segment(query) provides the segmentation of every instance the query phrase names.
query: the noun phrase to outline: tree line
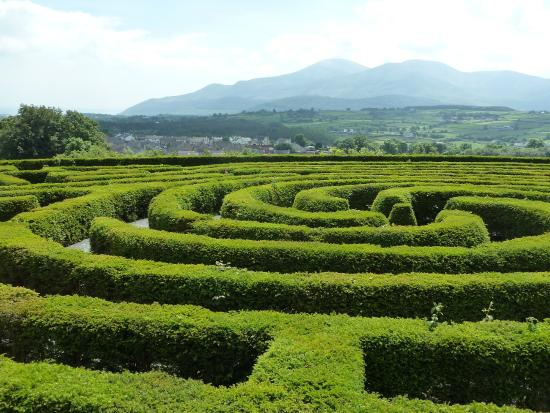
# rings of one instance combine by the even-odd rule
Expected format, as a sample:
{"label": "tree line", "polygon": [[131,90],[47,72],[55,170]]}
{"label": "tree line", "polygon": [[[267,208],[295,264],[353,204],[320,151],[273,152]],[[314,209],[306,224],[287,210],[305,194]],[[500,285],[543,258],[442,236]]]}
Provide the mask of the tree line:
{"label": "tree line", "polygon": [[458,154],[471,155],[497,155],[526,156],[550,156],[550,147],[546,145],[541,138],[530,138],[525,145],[525,147],[516,147],[508,145],[492,143],[474,146],[470,143],[419,142],[407,142],[396,139],[392,139],[386,140],[380,143],[372,140],[365,136],[356,136],[338,140],[335,146],[336,150],[346,154],[365,153],[400,154],[445,154],[454,155]]}

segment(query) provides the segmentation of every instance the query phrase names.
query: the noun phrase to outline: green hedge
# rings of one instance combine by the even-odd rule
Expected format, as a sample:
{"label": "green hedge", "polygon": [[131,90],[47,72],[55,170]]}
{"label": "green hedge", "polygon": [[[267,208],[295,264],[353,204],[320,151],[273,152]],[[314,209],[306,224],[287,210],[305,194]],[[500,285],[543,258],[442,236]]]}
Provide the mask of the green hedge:
{"label": "green hedge", "polygon": [[189,232],[216,238],[224,238],[260,240],[315,241],[342,244],[354,244],[365,243],[374,244],[386,247],[399,245],[418,246],[461,246],[470,247],[489,242],[489,235],[484,223],[478,216],[462,211],[443,211],[439,214],[434,223],[423,226],[388,226],[374,227],[322,228],[312,228],[305,226],[298,226],[226,219],[203,219],[194,221],[190,226]]}
{"label": "green hedge", "polygon": [[[272,222],[293,225],[303,225],[311,227],[339,227],[362,226],[379,226],[387,224],[387,219],[381,214],[377,212],[352,210],[331,212],[315,212],[303,211],[279,205],[291,205],[297,191],[295,184],[288,194],[284,192],[288,187],[282,184],[278,186],[269,185],[247,188],[233,192],[225,196],[220,212],[223,217],[242,220],[250,220],[262,222]],[[301,185],[305,187],[312,185],[306,182]]]}
{"label": "green hedge", "polygon": [[397,225],[417,225],[416,219],[411,203],[397,203],[394,204],[388,217],[390,224]]}
{"label": "green hedge", "polygon": [[326,313],[334,312],[368,316],[421,317],[428,314],[433,301],[446,303],[445,313],[452,321],[478,320],[483,316],[481,311],[491,300],[496,303],[495,318],[519,320],[532,316],[540,319],[550,316],[550,273],[485,273],[465,275],[425,274],[403,274],[399,275],[322,273],[318,274],[283,274],[247,271],[241,269],[199,265],[172,264],[88,254],[75,250],[62,248],[59,244],[39,237],[20,224],[0,222],[0,281],[25,286],[46,294],[74,294],[89,295],[117,301],[180,303],[189,303],[223,311],[241,309],[270,309],[287,312]]}
{"label": "green hedge", "polygon": [[39,202],[37,197],[33,195],[23,195],[25,196],[0,197],[0,221],[4,221],[9,219],[18,214],[25,211],[29,211],[40,206]]}
{"label": "green hedge", "polygon": [[[60,166],[18,172],[10,165],[0,172],[37,182],[47,177],[61,182],[0,186],[0,198],[34,195],[42,207],[0,224],[0,282],[27,286],[42,294],[63,294],[67,296],[40,296],[27,290],[0,285],[0,352],[20,361],[0,357],[0,411],[302,411],[413,411],[515,411],[511,405],[549,411],[550,323],[542,320],[550,315],[550,232],[546,232],[543,203],[550,201],[549,169],[544,165],[486,162],[467,164],[412,162],[341,162],[348,157],[326,162],[320,156],[301,164],[292,157],[288,163],[245,161],[235,165],[187,166],[140,165],[134,168],[114,167]],[[367,209],[376,202],[387,216],[397,202],[410,203],[420,226],[385,225],[338,228],[213,219],[227,194],[253,185],[267,185],[253,196],[265,211],[318,214],[289,208],[303,201],[310,210],[331,209],[333,203],[347,202],[350,209]],[[165,229],[178,229],[171,223],[185,223],[181,230],[209,233],[212,237],[138,229],[102,216],[131,220],[144,216],[152,198],[166,218]],[[460,210],[442,208],[462,201],[465,209],[478,207],[492,231],[500,225],[506,230],[540,231],[534,235],[491,244],[480,216]],[[85,238],[91,226],[97,249],[132,256],[145,256],[152,261],[85,253],[60,246]],[[357,316],[429,318],[433,303],[443,303],[443,325],[429,324],[424,320],[352,317]],[[539,324],[496,321],[456,324],[465,320],[480,321],[487,306],[496,320],[538,318]],[[148,370],[156,370],[224,385],[240,382],[230,387],[217,387]],[[219,239],[242,234],[260,240]],[[208,262],[216,265],[167,263],[162,261]],[[200,159],[164,158],[176,164]],[[352,245],[360,238],[380,245]],[[215,311],[193,307],[165,304],[197,304]],[[250,271],[239,267],[274,270],[279,272]],[[351,211],[325,212],[330,217]],[[436,242],[445,246],[416,247]],[[344,246],[317,241],[350,243]],[[287,237],[297,240],[263,240]]]}
{"label": "green hedge", "polygon": [[49,172],[46,170],[16,170],[7,172],[7,174],[27,181],[33,184],[45,182],[47,176]]}
{"label": "green hedge", "polygon": [[18,222],[22,222],[29,226],[33,232],[46,238],[54,240],[65,245],[69,245],[86,238],[90,224],[96,216],[107,216],[116,217],[127,220],[135,220],[145,216],[150,200],[166,187],[161,184],[122,186],[112,190],[97,190],[85,196],[65,200],[31,212],[23,212],[13,219]]}
{"label": "green hedge", "polygon": [[539,201],[517,199],[501,198],[475,197],[455,197],[448,201],[445,208],[469,211],[477,215],[481,216],[488,227],[490,232],[501,238],[508,239],[517,237],[542,234],[550,231],[550,203]]}
{"label": "green hedge", "polygon": [[64,297],[52,297],[45,300],[17,293],[10,287],[0,284],[0,352],[20,361],[52,359],[64,364],[113,371],[129,370],[134,372],[147,371],[157,368],[178,376],[198,378],[216,384],[231,384],[242,380],[249,374],[256,359],[266,349],[270,336],[268,323],[250,321],[240,327],[238,318],[229,318],[222,314],[215,316],[202,308],[187,306],[175,307],[154,305],[145,307],[134,304],[114,304],[98,299],[74,296]]}
{"label": "green hedge", "polygon": [[218,181],[214,182],[195,185],[187,185],[170,189],[161,193],[153,199],[148,209],[149,224],[151,228],[180,232],[190,229],[192,224],[196,221],[203,220],[211,218],[211,214],[217,213],[221,207],[222,201],[224,196],[233,190],[242,188],[248,185],[260,184],[271,180],[271,178],[264,179],[260,178],[254,179],[246,178],[244,179],[233,179],[221,182]]}
{"label": "green hedge", "polygon": [[490,401],[500,404],[515,404],[546,411],[550,406],[550,338],[548,324],[534,332],[524,327],[501,322],[488,322],[482,330],[475,324],[440,326],[431,334],[418,325],[418,329],[402,328],[384,332],[368,332],[362,341],[365,366],[366,388],[388,397],[404,394],[409,396],[462,404],[474,401]]}
{"label": "green hedge", "polygon": [[[300,191],[295,197],[293,207],[299,209],[312,212],[318,211],[327,212],[331,212],[340,210],[355,209],[363,210],[369,209],[379,191],[398,185],[387,183],[378,183],[375,184],[344,185],[314,188]],[[408,186],[405,182],[398,186]]]}
{"label": "green hedge", "polygon": [[145,229],[138,229],[119,221],[108,218],[96,218],[91,226],[90,237],[93,251],[137,259],[148,259],[176,263],[198,263],[213,264],[219,260],[243,268],[281,272],[320,271],[335,271],[347,273],[366,272],[384,273],[421,272],[466,273],[486,271],[512,272],[517,271],[544,271],[550,268],[550,233],[541,236],[527,237],[472,248],[456,247],[413,247],[403,246],[386,248],[372,245],[340,245],[309,242],[236,240],[218,239],[192,234],[181,234]]}
{"label": "green hedge", "polygon": [[20,178],[18,178],[14,176],[2,173],[0,173],[0,186],[17,185],[28,185],[31,183],[30,182]]}
{"label": "green hedge", "polygon": [[293,207],[299,210],[313,212],[328,212],[345,211],[350,209],[350,205],[349,200],[342,197],[335,196],[324,191],[319,191],[320,187],[308,190],[300,191],[296,196],[293,203]]}
{"label": "green hedge", "polygon": [[399,203],[411,203],[413,207],[418,224],[422,225],[432,221],[435,217],[445,206],[449,199],[460,196],[478,196],[501,197],[515,198],[545,201],[550,201],[550,193],[523,189],[523,190],[504,188],[494,186],[474,185],[469,184],[463,185],[451,184],[453,185],[442,185],[438,186],[420,185],[408,188],[390,188],[379,192],[372,206],[372,210],[382,213],[388,217],[394,204]]}
{"label": "green hedge", "polygon": [[[125,304],[115,304],[96,299],[71,296],[41,298],[27,291],[0,285],[0,332],[2,347],[15,356],[22,352],[27,359],[73,360],[78,365],[86,364],[93,355],[89,367],[116,370],[127,365],[136,370],[159,366],[165,369],[182,367],[184,374],[220,378],[216,383],[236,378],[243,359],[260,354],[246,381],[238,386],[217,389],[197,383],[172,379],[173,386],[163,387],[166,396],[160,396],[139,380],[165,384],[170,379],[162,374],[118,375],[78,370],[52,364],[17,364],[4,358],[0,359],[0,406],[9,407],[35,406],[42,393],[42,409],[49,411],[66,410],[81,411],[92,406],[109,406],[113,400],[102,381],[110,379],[114,392],[132,393],[134,386],[140,386],[141,394],[135,393],[145,408],[155,401],[157,410],[171,409],[180,410],[183,405],[202,412],[209,406],[224,406],[230,411],[515,411],[511,406],[499,407],[480,403],[452,406],[403,398],[386,400],[364,391],[376,388],[386,396],[395,391],[445,401],[488,401],[544,410],[549,407],[548,385],[550,378],[550,324],[541,322],[533,332],[525,323],[504,322],[476,323],[437,327],[431,331],[423,320],[350,318],[342,316],[283,315],[269,312],[214,313],[196,307]],[[119,407],[133,405],[119,394]],[[206,348],[195,348],[193,343],[199,336]],[[45,383],[51,388],[49,397],[44,397]],[[72,397],[61,397],[59,388]],[[27,353],[20,350],[19,343],[27,347]],[[70,341],[66,337],[70,332],[75,339]],[[172,364],[164,364],[166,356]]]}
{"label": "green hedge", "polygon": [[546,157],[535,158],[531,157],[478,156],[474,155],[358,155],[335,156],[325,155],[320,156],[302,155],[255,155],[251,156],[180,156],[109,158],[72,159],[35,159],[6,161],[21,169],[40,169],[44,166],[108,166],[131,165],[174,165],[189,166],[210,165],[224,163],[272,162],[345,162],[349,161],[362,162],[480,162],[549,164],[550,160]]}
{"label": "green hedge", "polygon": [[[189,231],[196,222],[209,219],[221,209],[224,196],[236,190],[253,186],[261,185],[275,180],[280,181],[275,185],[266,187],[267,189],[262,192],[265,199],[278,204],[291,205],[296,194],[304,187],[309,188],[313,185],[333,185],[338,182],[346,183],[350,181],[327,180],[327,175],[315,175],[315,178],[321,180],[314,183],[305,181],[301,177],[293,175],[283,175],[276,173],[270,176],[251,178],[247,176],[239,177],[230,177],[225,180],[214,179],[210,182],[194,185],[186,185],[168,190],[155,197],[151,203],[148,213],[151,228],[177,232]],[[276,214],[290,215],[307,220],[313,215],[271,205],[259,202],[261,208],[266,208]],[[378,192],[379,186],[369,186],[369,192]],[[347,215],[356,215],[351,210]],[[298,182],[285,182],[295,180]],[[323,222],[327,222],[326,218]]]}
{"label": "green hedge", "polygon": [[25,187],[25,189],[15,189],[0,191],[0,197],[4,198],[5,197],[35,196],[38,200],[40,205],[44,206],[67,199],[74,198],[90,194],[91,190],[87,188],[63,188],[57,187],[53,188],[47,187]]}

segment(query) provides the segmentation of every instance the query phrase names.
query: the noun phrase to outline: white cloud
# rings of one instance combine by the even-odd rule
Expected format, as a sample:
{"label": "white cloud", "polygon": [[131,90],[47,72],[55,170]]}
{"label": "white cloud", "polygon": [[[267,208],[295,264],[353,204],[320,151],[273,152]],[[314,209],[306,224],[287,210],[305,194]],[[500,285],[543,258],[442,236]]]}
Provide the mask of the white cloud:
{"label": "white cloud", "polygon": [[[24,0],[9,0],[0,2],[0,58],[2,74],[0,84],[2,91],[0,106],[16,105],[20,102],[56,105],[63,107],[78,107],[84,110],[98,110],[117,111],[146,98],[181,93],[198,88],[222,75],[220,80],[233,81],[239,80],[249,58],[258,62],[258,56],[238,48],[209,47],[208,35],[204,33],[188,33],[159,38],[144,30],[121,30],[115,20],[78,12],[59,11]],[[231,60],[241,64],[227,64]],[[257,74],[250,70],[248,76]]]}
{"label": "white cloud", "polygon": [[[38,5],[29,0],[0,0],[0,110],[23,103],[47,104],[83,110],[117,111],[146,98],[186,93],[212,82],[231,83],[240,79],[285,73],[326,58],[345,57],[371,67],[388,62],[415,59],[439,60],[462,70],[510,69],[550,78],[550,55],[546,52],[550,31],[550,2],[542,0],[452,0],[366,0],[362,3],[352,2],[346,11],[338,14],[327,12],[317,21],[305,15],[300,25],[266,21],[266,25],[276,25],[280,35],[264,38],[260,32],[248,32],[248,27],[232,27],[251,39],[237,44],[207,30],[160,36],[142,29],[124,30],[117,20],[81,12],[68,12]],[[341,9],[347,5],[342,0]]]}
{"label": "white cloud", "polygon": [[285,59],[294,59],[301,55],[313,60],[333,55],[348,57],[368,66],[374,66],[388,62],[415,59],[438,60],[464,70],[511,69],[542,76],[550,77],[550,55],[545,52],[550,34],[550,3],[542,0],[491,0],[477,1],[473,0],[459,1],[427,0],[412,1],[406,0],[370,0],[350,11],[347,21],[324,21],[314,33],[287,33],[272,40],[269,45],[270,50]]}

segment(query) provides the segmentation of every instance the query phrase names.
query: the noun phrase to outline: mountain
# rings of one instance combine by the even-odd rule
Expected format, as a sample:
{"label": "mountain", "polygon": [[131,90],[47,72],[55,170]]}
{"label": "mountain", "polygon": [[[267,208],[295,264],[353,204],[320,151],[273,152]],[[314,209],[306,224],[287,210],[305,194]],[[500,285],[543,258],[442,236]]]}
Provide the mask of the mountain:
{"label": "mountain", "polygon": [[319,62],[296,72],[280,76],[240,81],[233,85],[211,84],[195,92],[183,95],[147,100],[125,110],[122,115],[154,115],[159,114],[204,115],[215,113],[233,113],[245,110],[283,110],[305,108],[328,109],[359,109],[367,107],[395,107],[451,104],[485,106],[507,106],[520,110],[550,110],[550,80],[510,71],[496,71],[462,72],[442,63],[417,60],[411,60],[400,63],[388,63],[370,69],[345,59],[331,59]]}

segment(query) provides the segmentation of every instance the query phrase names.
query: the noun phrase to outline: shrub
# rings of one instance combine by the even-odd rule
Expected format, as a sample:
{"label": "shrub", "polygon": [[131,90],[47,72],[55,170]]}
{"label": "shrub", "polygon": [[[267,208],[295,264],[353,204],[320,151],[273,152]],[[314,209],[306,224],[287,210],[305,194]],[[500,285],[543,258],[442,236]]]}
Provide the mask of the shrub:
{"label": "shrub", "polygon": [[550,203],[539,201],[505,198],[471,197],[455,197],[448,201],[445,208],[450,209],[457,209],[469,211],[482,217],[488,227],[490,232],[501,238],[507,239],[524,236],[537,235],[550,231]]}
{"label": "shrub", "polygon": [[361,339],[365,364],[366,388],[388,397],[400,394],[453,403],[468,403],[472,401],[489,401],[499,404],[515,404],[537,409],[546,409],[550,400],[547,390],[550,376],[546,367],[550,361],[549,343],[543,334],[532,336],[526,327],[495,321],[491,323],[464,324],[451,326],[441,325],[431,332],[405,327],[406,323],[397,331],[368,333]]}
{"label": "shrub", "polygon": [[417,223],[411,203],[395,203],[392,208],[388,218],[390,223],[396,225],[417,225]]}
{"label": "shrub", "polygon": [[90,236],[93,250],[99,253],[106,253],[137,259],[148,259],[176,263],[200,263],[213,264],[217,261],[228,262],[242,268],[282,272],[317,271],[396,273],[417,271],[425,272],[462,273],[486,271],[512,272],[522,270],[543,271],[550,267],[550,234],[534,237],[528,237],[512,240],[495,245],[491,244],[470,249],[461,247],[391,247],[385,248],[372,245],[341,245],[318,243],[304,243],[288,241],[266,241],[214,239],[194,234],[176,234],[153,230],[137,229],[119,221],[107,218],[94,219],[90,232]]}
{"label": "shrub", "polygon": [[[539,409],[547,409],[550,351],[550,328],[546,323],[532,333],[521,323],[508,322],[478,323],[438,327],[434,332],[427,329],[422,320],[349,318],[340,316],[299,315],[285,316],[267,312],[216,313],[190,306],[169,306],[110,303],[96,299],[71,296],[42,298],[24,290],[0,286],[0,331],[7,334],[1,345],[9,354],[37,359],[48,357],[79,365],[116,370],[128,366],[133,370],[149,370],[153,364],[183,375],[191,374],[218,383],[226,383],[248,365],[242,360],[262,352],[248,380],[239,386],[218,389],[182,381],[167,388],[176,390],[193,389],[192,393],[172,399],[173,392],[161,396],[146,385],[147,381],[165,384],[169,377],[158,374],[113,376],[91,371],[75,370],[62,366],[39,364],[22,365],[0,358],[0,402],[7,406],[34,405],[47,383],[52,390],[42,403],[42,408],[76,406],[80,408],[93,401],[94,405],[109,406],[112,400],[103,386],[96,387],[105,379],[118,390],[120,376],[127,382],[120,389],[126,394],[132,394],[135,385],[147,395],[135,393],[139,400],[162,402],[161,409],[194,405],[197,410],[204,410],[206,405],[224,405],[233,411],[245,406],[249,409],[294,411],[335,409],[341,411],[352,405],[354,410],[455,411],[459,410],[500,411],[495,405],[446,406],[402,398],[388,401],[362,391],[362,387],[377,389],[387,395],[397,391],[427,397],[454,400],[482,400],[514,404]],[[72,391],[70,400],[58,393],[58,387]],[[502,411],[512,411],[513,407],[504,407]],[[123,397],[118,403],[128,403]]]}
{"label": "shrub", "polygon": [[331,243],[350,244],[366,243],[379,245],[384,247],[401,245],[416,246],[461,246],[470,247],[489,242],[489,235],[482,220],[477,216],[461,211],[454,211],[444,210],[439,214],[434,223],[423,226],[398,226],[331,228],[312,228],[305,226],[244,221],[225,219],[213,220],[208,217],[192,222],[189,231],[198,234],[216,238],[230,238],[258,240],[318,241]]}
{"label": "shrub", "polygon": [[531,200],[550,201],[550,195],[545,192],[531,191],[485,186],[463,185],[448,185],[435,187],[431,186],[423,186],[419,185],[411,188],[391,188],[380,192],[377,196],[373,203],[372,210],[380,212],[388,216],[394,204],[399,203],[411,203],[419,226],[432,221],[435,217],[445,206],[449,199],[461,196],[486,196],[495,197],[526,198]]}
{"label": "shrub", "polygon": [[249,322],[244,326],[221,315],[213,318],[207,311],[197,307],[174,307],[154,305],[146,307],[146,317],[143,306],[132,304],[113,304],[97,299],[73,296],[43,299],[27,294],[23,296],[17,292],[16,299],[12,299],[14,292],[9,287],[0,285],[0,335],[2,339],[0,351],[17,360],[24,361],[52,359],[65,364],[114,371],[130,370],[135,372],[152,370],[156,365],[163,370],[179,376],[199,378],[216,384],[230,384],[242,380],[248,375],[255,360],[267,347],[270,327],[268,323]]}
{"label": "shrub", "polygon": [[352,315],[410,317],[420,317],[429,312],[430,305],[435,300],[446,303],[446,314],[455,321],[479,319],[480,309],[493,299],[498,305],[495,314],[497,318],[519,320],[532,316],[542,319],[550,315],[547,304],[550,299],[550,273],[502,273],[459,275],[431,274],[407,274],[397,275],[316,273],[285,274],[246,271],[236,268],[221,271],[215,266],[158,263],[87,254],[76,250],[62,248],[59,244],[37,237],[21,224],[1,223],[0,240],[0,281],[26,286],[45,294],[71,294],[75,292],[117,301],[180,303],[190,303],[219,310],[243,309],[274,309],[287,312],[338,312]]}
{"label": "shrub", "polygon": [[0,197],[0,221],[8,220],[20,212],[29,211],[40,206],[37,197],[33,195],[25,195],[21,196],[16,196],[4,198],[5,197]]}
{"label": "shrub", "polygon": [[86,237],[91,221],[98,216],[109,216],[121,218],[127,220],[133,220],[145,216],[148,204],[152,198],[162,190],[163,185],[151,185],[120,187],[116,190],[97,191],[88,195],[73,199],[67,199],[61,202],[52,204],[39,210],[21,213],[15,217],[16,221],[26,223],[35,233],[66,245],[70,245]]}
{"label": "shrub", "polygon": [[[10,222],[0,222],[0,282],[33,288],[36,292],[0,284],[0,352],[14,359],[0,357],[0,411],[340,411],[475,412],[519,411],[518,406],[548,411],[550,339],[550,234],[545,220],[550,193],[548,165],[537,159],[512,164],[511,159],[473,158],[471,163],[430,162],[425,158],[356,157],[352,163],[345,157],[244,157],[234,164],[222,163],[233,158],[196,158],[166,157],[133,161],[122,159],[94,159],[0,162],[0,173],[38,183],[0,186],[0,200],[33,199],[35,209],[17,214]],[[95,250],[119,255],[90,254],[63,246],[90,236]],[[148,211],[152,229],[141,229],[120,221],[143,217]],[[485,223],[494,234],[511,238],[502,242],[491,242]],[[388,215],[393,223],[418,221],[418,225],[389,225]],[[215,216],[226,207],[231,218]],[[14,167],[40,167],[44,169],[18,170]],[[396,218],[403,211],[406,221]]]}
{"label": "shrub", "polygon": [[[332,212],[312,212],[298,210],[279,205],[288,205],[294,196],[294,192],[289,195],[283,194],[269,186],[261,186],[244,189],[230,193],[224,199],[220,212],[223,217],[244,220],[250,220],[262,222],[273,222],[292,225],[303,225],[313,227],[338,227],[361,226],[379,226],[387,223],[387,219],[380,213],[368,211],[356,211],[352,210]],[[285,202],[276,199],[282,196]]]}
{"label": "shrub", "polygon": [[29,185],[29,182],[23,179],[17,177],[2,173],[0,173],[0,186],[17,185]]}

